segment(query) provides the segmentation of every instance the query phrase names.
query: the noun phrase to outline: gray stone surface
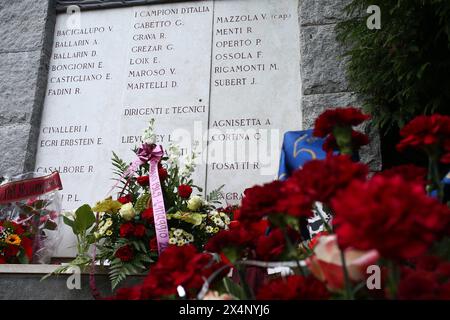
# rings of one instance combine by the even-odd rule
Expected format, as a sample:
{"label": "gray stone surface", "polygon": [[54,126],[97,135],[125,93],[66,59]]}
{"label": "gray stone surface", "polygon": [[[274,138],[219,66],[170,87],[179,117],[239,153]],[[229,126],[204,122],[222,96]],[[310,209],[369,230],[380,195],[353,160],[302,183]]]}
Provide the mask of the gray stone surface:
{"label": "gray stone surface", "polygon": [[47,82],[48,66],[52,46],[55,16],[55,2],[51,0],[16,0],[14,1],[1,1],[0,7],[0,133],[2,150],[0,154],[0,176],[8,174],[19,174],[25,171],[33,170],[35,158],[39,126]]}
{"label": "gray stone surface", "polygon": [[41,58],[41,53],[39,49],[32,51],[26,51],[15,53],[0,53],[0,61],[3,61],[0,65],[0,86],[1,90],[0,101],[0,126],[7,126],[16,123],[29,123],[33,112],[34,103],[39,69],[35,66],[39,66]]}
{"label": "gray stone surface", "polygon": [[342,56],[344,51],[335,38],[336,37],[334,29],[336,25],[321,25],[319,26],[307,26],[301,28],[301,61],[302,89],[304,95],[350,91],[345,76],[345,60]]}
{"label": "gray stone surface", "polygon": [[0,52],[17,52],[37,50],[41,50],[44,42],[44,38],[47,16],[48,4],[48,0],[16,0],[12,1],[0,1]]}
{"label": "gray stone surface", "polygon": [[332,24],[336,23],[345,19],[344,9],[352,0],[300,0],[300,13],[301,25],[304,26],[317,25]]}
{"label": "gray stone surface", "polygon": [[[315,119],[328,108],[352,106],[359,107],[357,96],[352,93],[346,78],[346,60],[343,56],[345,49],[337,42],[335,30],[336,23],[346,18],[343,9],[352,0],[300,0],[299,4],[301,32],[301,58],[302,94],[303,128],[313,128]],[[369,146],[362,148],[361,153],[361,160],[368,165],[372,171],[379,171],[381,167],[380,139],[377,130],[368,124],[359,129],[369,135],[371,142]]]}
{"label": "gray stone surface", "polygon": [[302,100],[303,120],[303,126],[305,129],[312,128],[315,120],[321,113],[330,108],[352,106],[358,106],[358,102],[357,98],[355,94],[351,92],[342,92],[338,93],[317,94],[309,95],[305,95]]}
{"label": "gray stone surface", "polygon": [[[0,277],[0,300],[92,300],[93,298],[90,290],[89,281],[89,275],[81,275],[81,289],[68,290],[67,285],[68,275],[51,276],[45,280],[41,281],[43,274],[2,274]],[[103,299],[112,295],[111,287],[107,275],[97,275],[95,278],[97,287]],[[130,286],[143,282],[144,277],[137,276],[135,277],[128,277],[121,287]]]}

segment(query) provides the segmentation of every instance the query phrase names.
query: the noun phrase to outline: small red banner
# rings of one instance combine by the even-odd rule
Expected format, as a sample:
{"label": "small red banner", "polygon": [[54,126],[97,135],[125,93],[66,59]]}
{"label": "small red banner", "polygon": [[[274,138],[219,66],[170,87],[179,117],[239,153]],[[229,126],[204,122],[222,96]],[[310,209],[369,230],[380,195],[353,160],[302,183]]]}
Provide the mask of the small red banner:
{"label": "small red banner", "polygon": [[0,186],[0,204],[5,204],[22,200],[29,198],[38,196],[56,190],[62,190],[62,185],[60,177],[58,172],[54,172],[47,176],[34,178],[23,180],[10,182]]}

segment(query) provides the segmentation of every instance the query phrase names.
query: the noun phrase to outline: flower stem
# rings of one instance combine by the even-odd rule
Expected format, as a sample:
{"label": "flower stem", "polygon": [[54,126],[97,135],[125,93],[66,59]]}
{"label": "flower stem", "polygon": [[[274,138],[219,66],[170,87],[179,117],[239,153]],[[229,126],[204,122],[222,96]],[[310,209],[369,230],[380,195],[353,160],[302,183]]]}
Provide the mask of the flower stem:
{"label": "flower stem", "polygon": [[400,277],[400,271],[398,267],[394,262],[390,261],[387,262],[387,263],[389,271],[388,282],[388,286],[390,294],[392,299],[397,299],[398,287],[398,285]]}
{"label": "flower stem", "polygon": [[437,191],[437,197],[440,202],[442,202],[444,198],[444,188],[440,178],[438,162],[438,158],[432,154],[429,154],[428,180],[430,181],[430,184],[428,188],[428,192],[430,193],[435,190]]}
{"label": "flower stem", "polygon": [[343,250],[341,248],[340,250],[340,254],[342,265],[344,275],[345,287],[345,292],[344,290],[346,300],[354,300],[354,296],[350,281],[350,280],[346,264],[345,255]]}
{"label": "flower stem", "polygon": [[250,300],[254,300],[255,297],[254,296],[252,289],[251,289],[246,281],[245,272],[246,268],[244,267],[236,267],[239,276],[240,282],[242,286],[246,296],[246,299]]}

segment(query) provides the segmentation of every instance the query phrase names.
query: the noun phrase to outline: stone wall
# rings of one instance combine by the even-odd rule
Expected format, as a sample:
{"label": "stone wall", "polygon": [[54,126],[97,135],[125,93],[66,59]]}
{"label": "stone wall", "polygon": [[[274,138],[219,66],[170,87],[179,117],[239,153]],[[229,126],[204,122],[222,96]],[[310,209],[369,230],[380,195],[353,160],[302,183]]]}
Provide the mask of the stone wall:
{"label": "stone wall", "polygon": [[[41,115],[47,81],[48,64],[52,46],[55,17],[56,0],[15,0],[0,2],[0,139],[1,143],[0,176],[33,170]],[[343,19],[343,9],[350,0],[300,0],[299,6],[301,30],[301,65],[303,124],[304,128],[311,128],[315,118],[326,108],[337,106],[358,105],[356,97],[351,91],[345,78],[345,62],[341,57],[343,50],[336,41],[334,29],[337,22]],[[371,134],[373,141],[372,145],[364,150],[363,160],[371,165],[372,170],[377,170],[381,167],[378,135],[369,127],[365,127],[365,131]],[[79,1],[83,3],[100,2],[102,1]],[[66,0],[67,4],[77,2]],[[151,3],[155,0],[146,0]]]}
{"label": "stone wall", "polygon": [[13,1],[0,1],[0,142],[0,175],[13,174],[34,170],[34,165],[41,114],[47,82],[47,71],[52,45],[55,20],[55,3],[51,0],[15,0]]}
{"label": "stone wall", "polygon": [[[345,69],[346,61],[342,56],[345,51],[336,40],[335,28],[337,23],[345,19],[344,8],[352,0],[300,0],[299,7],[300,16],[301,54],[302,99],[303,121],[303,128],[312,128],[318,115],[328,108],[349,105],[356,106],[360,105],[356,96],[351,90],[345,76]],[[381,158],[379,137],[377,131],[368,126],[362,128],[371,138],[371,145],[362,149],[362,160],[369,165],[372,171],[377,171],[381,169]]]}

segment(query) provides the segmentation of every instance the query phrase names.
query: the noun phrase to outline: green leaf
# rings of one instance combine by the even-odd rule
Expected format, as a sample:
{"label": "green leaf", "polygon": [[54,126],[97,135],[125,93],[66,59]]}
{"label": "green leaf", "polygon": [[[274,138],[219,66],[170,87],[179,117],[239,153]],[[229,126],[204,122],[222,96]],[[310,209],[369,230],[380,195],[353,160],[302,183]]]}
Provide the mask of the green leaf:
{"label": "green leaf", "polygon": [[230,278],[226,277],[224,278],[223,279],[223,284],[226,291],[231,295],[235,297],[240,300],[245,300],[246,298],[245,292],[243,288],[231,280]]}
{"label": "green leaf", "polygon": [[94,214],[90,206],[86,204],[78,208],[75,212],[75,217],[73,225],[73,230],[75,234],[79,234],[85,232],[95,223],[96,219]]}
{"label": "green leaf", "polygon": [[63,216],[63,222],[67,225],[73,229],[74,223],[74,221],[65,216]]}

